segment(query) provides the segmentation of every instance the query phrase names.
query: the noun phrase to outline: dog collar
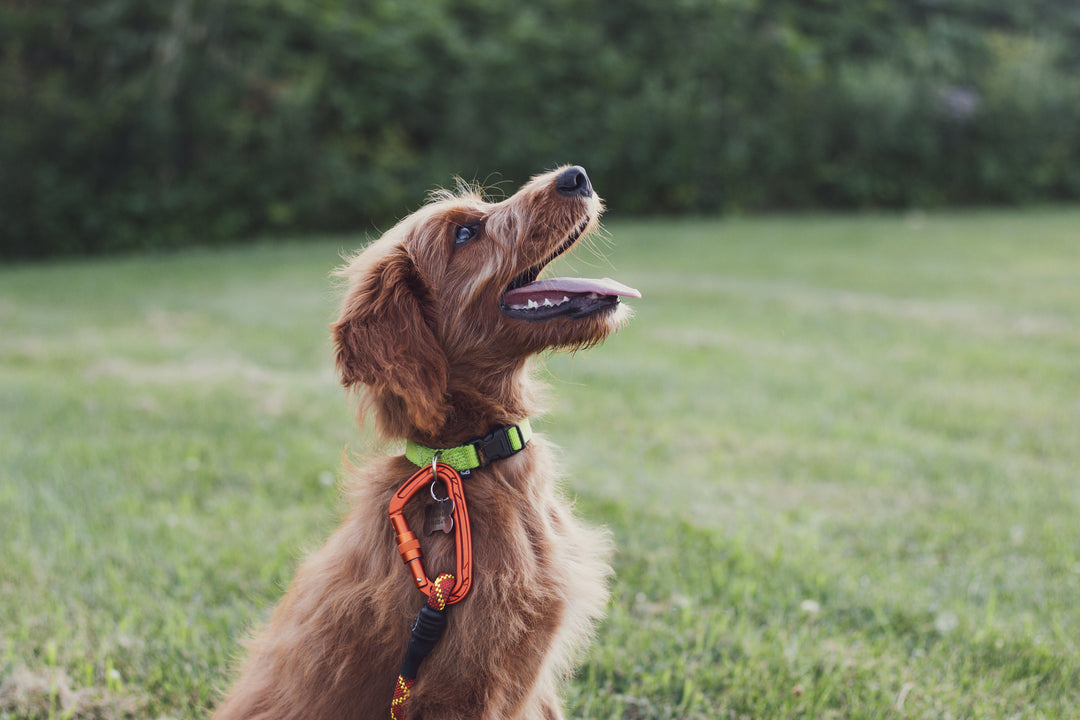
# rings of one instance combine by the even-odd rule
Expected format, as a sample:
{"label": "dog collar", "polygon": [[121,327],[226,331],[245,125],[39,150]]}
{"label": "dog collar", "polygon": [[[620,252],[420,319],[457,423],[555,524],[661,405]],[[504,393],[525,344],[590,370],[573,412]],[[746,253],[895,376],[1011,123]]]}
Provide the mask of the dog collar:
{"label": "dog collar", "polygon": [[419,467],[431,464],[436,455],[439,462],[449,465],[459,472],[473,470],[494,461],[512,456],[524,448],[532,435],[531,425],[526,417],[517,424],[502,427],[482,437],[457,447],[442,449],[428,448],[412,441],[407,441],[405,453],[406,458]]}

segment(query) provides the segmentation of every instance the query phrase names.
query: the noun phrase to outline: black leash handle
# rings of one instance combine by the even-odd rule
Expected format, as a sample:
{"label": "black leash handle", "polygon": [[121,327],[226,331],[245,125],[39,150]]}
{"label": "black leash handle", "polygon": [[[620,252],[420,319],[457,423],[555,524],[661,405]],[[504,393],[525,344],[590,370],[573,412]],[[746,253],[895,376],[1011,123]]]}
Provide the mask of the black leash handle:
{"label": "black leash handle", "polygon": [[446,622],[446,610],[433,608],[430,604],[425,604],[421,609],[412,626],[411,633],[406,652],[399,672],[400,676],[406,680],[415,680],[421,663],[432,650],[444,631]]}

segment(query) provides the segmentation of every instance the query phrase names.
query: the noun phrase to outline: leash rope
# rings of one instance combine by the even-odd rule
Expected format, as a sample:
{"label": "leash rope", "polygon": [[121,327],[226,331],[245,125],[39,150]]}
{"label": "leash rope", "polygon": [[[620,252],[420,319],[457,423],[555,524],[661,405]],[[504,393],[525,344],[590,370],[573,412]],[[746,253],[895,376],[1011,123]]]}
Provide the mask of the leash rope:
{"label": "leash rope", "polygon": [[452,574],[446,573],[437,577],[431,585],[431,591],[426,605],[422,607],[412,627],[412,631],[407,650],[400,669],[391,703],[391,720],[404,720],[411,691],[416,679],[420,663],[432,649],[442,633],[446,622],[446,607],[455,579]]}

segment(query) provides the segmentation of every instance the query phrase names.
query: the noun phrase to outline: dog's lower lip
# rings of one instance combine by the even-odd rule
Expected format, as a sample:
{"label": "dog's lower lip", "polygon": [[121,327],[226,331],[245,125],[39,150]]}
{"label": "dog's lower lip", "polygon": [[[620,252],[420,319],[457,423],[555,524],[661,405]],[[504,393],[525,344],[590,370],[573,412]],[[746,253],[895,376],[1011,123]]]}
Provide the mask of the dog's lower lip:
{"label": "dog's lower lip", "polygon": [[513,319],[530,322],[546,322],[562,317],[581,319],[612,309],[621,302],[617,295],[598,295],[594,293],[582,293],[561,298],[558,302],[543,305],[533,302],[522,306],[514,307],[503,304],[501,308],[503,314]]}

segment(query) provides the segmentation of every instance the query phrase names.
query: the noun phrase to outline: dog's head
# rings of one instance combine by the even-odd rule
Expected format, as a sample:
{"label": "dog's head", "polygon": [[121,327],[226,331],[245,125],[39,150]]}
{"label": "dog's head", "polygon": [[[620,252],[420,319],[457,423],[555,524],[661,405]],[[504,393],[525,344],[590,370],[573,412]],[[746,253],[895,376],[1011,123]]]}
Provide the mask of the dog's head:
{"label": "dog's head", "polygon": [[[401,221],[337,272],[349,285],[339,320],[332,325],[338,371],[345,387],[363,386],[384,436],[442,436],[451,416],[468,412],[514,414],[514,379],[528,356],[548,348],[574,349],[596,344],[629,318],[629,310],[620,303],[620,296],[640,297],[636,291],[615,281],[568,278],[537,279],[545,267],[597,227],[603,207],[584,170],[576,165],[537,176],[508,199],[490,204],[475,193],[435,195],[430,203]],[[500,418],[479,418],[487,424]]]}

